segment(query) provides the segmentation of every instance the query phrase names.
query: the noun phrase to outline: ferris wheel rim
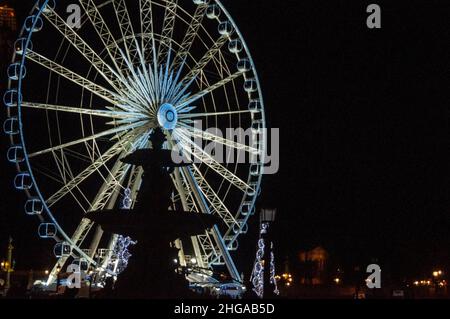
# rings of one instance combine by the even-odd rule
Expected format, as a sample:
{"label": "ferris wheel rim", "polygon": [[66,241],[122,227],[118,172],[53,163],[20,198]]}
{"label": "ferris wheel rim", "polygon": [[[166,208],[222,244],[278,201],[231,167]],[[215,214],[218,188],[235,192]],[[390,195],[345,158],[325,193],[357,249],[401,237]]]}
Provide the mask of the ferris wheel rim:
{"label": "ferris wheel rim", "polygon": [[[20,120],[20,136],[25,155],[25,160],[28,171],[33,182],[33,187],[35,192],[44,206],[44,209],[47,215],[58,228],[58,234],[62,235],[65,241],[71,245],[80,255],[95,265],[97,263],[93,259],[86,255],[78,245],[72,242],[72,240],[64,231],[64,230],[53,215],[44,198],[38,184],[35,179],[32,165],[30,163],[26,146],[25,139],[23,132],[22,121]],[[246,54],[250,61],[252,66],[252,71],[255,78],[256,78],[260,102],[262,107],[261,115],[263,119],[265,123],[264,103],[261,88],[255,66],[246,43],[236,24],[221,2],[217,0],[215,1],[226,15],[228,20],[233,24],[235,32],[238,34],[238,38],[242,41]],[[38,18],[41,16],[45,5],[47,5],[50,0],[45,0],[35,16]],[[21,120],[22,114],[22,101],[18,100],[18,116]],[[33,31],[27,35],[26,48],[31,41]],[[21,59],[21,65],[26,65],[26,53],[24,53]],[[22,78],[20,78],[18,82],[18,91],[22,92]],[[262,174],[260,174],[258,180],[258,184],[257,188],[259,189],[261,184]],[[250,213],[246,218],[244,224],[247,224],[248,218],[250,217]],[[235,241],[239,235],[238,232],[231,243]],[[254,206],[256,199],[256,195],[253,200],[252,205]],[[37,19],[34,21],[33,27],[37,24]],[[24,27],[21,34],[22,34],[26,27]],[[242,200],[243,202],[245,199],[245,195]],[[110,0],[108,3],[109,3],[114,1]],[[32,195],[26,194],[30,197]]]}

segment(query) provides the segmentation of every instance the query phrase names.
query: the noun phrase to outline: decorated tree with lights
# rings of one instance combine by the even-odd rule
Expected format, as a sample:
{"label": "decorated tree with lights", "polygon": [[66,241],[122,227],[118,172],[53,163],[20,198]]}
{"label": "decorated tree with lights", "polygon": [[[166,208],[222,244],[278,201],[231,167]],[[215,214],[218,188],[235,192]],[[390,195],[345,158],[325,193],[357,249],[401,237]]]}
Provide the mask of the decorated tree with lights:
{"label": "decorated tree with lights", "polygon": [[274,251],[273,253],[274,246],[269,231],[270,225],[275,221],[276,210],[272,210],[262,209],[260,217],[260,236],[258,242],[256,257],[251,278],[251,282],[253,286],[253,290],[258,297],[261,298],[274,295],[279,295],[276,277],[275,262]]}

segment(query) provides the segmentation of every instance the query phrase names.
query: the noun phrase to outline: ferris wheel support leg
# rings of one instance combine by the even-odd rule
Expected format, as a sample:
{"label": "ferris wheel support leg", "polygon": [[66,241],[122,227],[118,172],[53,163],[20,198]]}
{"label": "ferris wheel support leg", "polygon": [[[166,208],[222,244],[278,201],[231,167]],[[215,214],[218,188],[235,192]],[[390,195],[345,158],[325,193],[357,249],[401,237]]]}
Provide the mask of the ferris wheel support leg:
{"label": "ferris wheel support leg", "polygon": [[[113,256],[113,251],[117,243],[119,235],[113,234],[109,240],[108,245],[106,249],[107,253],[101,262],[100,270],[107,270],[109,262]],[[127,184],[127,188],[131,188],[131,198],[136,198],[137,194],[141,184],[143,172],[141,168],[138,172],[131,172],[131,175],[136,174]],[[126,175],[129,165],[122,166],[121,162],[117,162],[112,174],[119,180],[119,184],[122,185],[125,179]],[[116,188],[106,207],[111,210],[116,204],[119,195],[120,189]],[[114,268],[114,273],[117,266],[117,263]],[[97,245],[98,248],[98,242]]]}
{"label": "ferris wheel support leg", "polygon": [[[115,246],[116,246],[118,238],[118,235],[114,234],[113,234],[110,239],[107,248],[107,253],[103,260],[101,265],[100,267],[101,271],[107,271],[108,265],[113,255],[113,251]],[[117,268],[118,262],[116,262],[114,266],[113,273],[115,273]]]}
{"label": "ferris wheel support leg", "polygon": [[[187,204],[186,193],[181,179],[181,175],[178,167],[174,172],[176,187],[179,193],[183,208],[185,211],[189,211],[189,205]],[[198,262],[199,267],[203,268],[207,268],[207,265],[204,264],[204,260],[199,246],[198,240],[196,236],[192,236],[191,239],[196,259]],[[179,256],[180,256],[180,263],[182,266],[186,266],[186,260],[181,241],[178,239],[179,243],[180,241],[181,248]]]}
{"label": "ferris wheel support leg", "polygon": [[[233,280],[240,282],[240,277],[236,267],[231,257],[217,226],[215,226],[211,231],[214,239],[219,248],[220,252],[223,257],[228,270]],[[199,187],[192,173],[189,168],[183,168],[183,171],[188,181],[196,199],[200,206],[203,213],[207,214],[211,214],[211,213],[205,199],[202,195]]]}
{"label": "ferris wheel support leg", "polygon": [[179,257],[180,265],[183,267],[187,266],[186,265],[186,263],[184,251],[182,243],[183,242],[179,239],[178,238],[175,242],[175,246],[178,250],[179,248]]}
{"label": "ferris wheel support leg", "polygon": [[211,231],[211,232],[215,241],[219,248],[220,252],[221,252],[227,267],[233,280],[237,282],[241,282],[241,278],[233,261],[231,257],[223,239],[217,226],[216,224]]}
{"label": "ferris wheel support leg", "polygon": [[89,253],[90,257],[94,259],[98,246],[103,235],[103,231],[100,225],[99,224],[96,228],[94,236],[92,241],[89,247]]}
{"label": "ferris wheel support leg", "polygon": [[204,260],[202,257],[202,255],[199,244],[197,236],[192,236],[191,239],[193,245],[194,251],[196,257],[197,263],[198,264],[200,268],[207,268],[208,265],[205,265]]}
{"label": "ferris wheel support leg", "polygon": [[[185,191],[182,185],[183,185],[181,179],[180,172],[178,168],[177,167],[174,171],[175,183],[176,188],[180,196],[180,198],[184,210],[186,211],[190,210],[188,208]],[[174,243],[179,250],[180,248],[179,257],[180,261],[180,265],[184,267],[187,265],[183,248],[182,243],[180,239],[176,239],[178,240]],[[201,258],[198,260],[202,260]]]}

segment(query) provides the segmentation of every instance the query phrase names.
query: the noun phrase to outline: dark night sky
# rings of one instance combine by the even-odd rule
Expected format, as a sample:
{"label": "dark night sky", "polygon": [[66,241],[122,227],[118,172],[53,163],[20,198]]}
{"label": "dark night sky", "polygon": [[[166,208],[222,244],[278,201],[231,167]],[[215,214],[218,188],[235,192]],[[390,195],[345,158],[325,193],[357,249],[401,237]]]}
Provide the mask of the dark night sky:
{"label": "dark night sky", "polygon": [[[281,128],[281,169],[278,175],[265,177],[259,206],[277,206],[279,213],[275,232],[278,256],[294,255],[301,249],[322,245],[342,264],[368,263],[374,257],[397,278],[429,271],[433,266],[449,267],[449,176],[448,151],[449,131],[448,118],[449,62],[450,4],[446,1],[376,1],[383,9],[383,29],[370,31],[365,25],[367,1],[292,1],[223,0],[246,38],[258,70],[264,94],[269,126]],[[1,189],[3,197],[1,209],[0,248],[3,253],[8,232],[17,239],[18,257],[27,266],[39,265],[39,257],[43,252],[43,244],[34,236],[37,225],[22,214],[23,198],[12,189],[13,168],[2,159]],[[246,255],[253,259],[256,242],[254,220],[252,230],[241,242],[240,256]],[[6,141],[3,137],[2,153],[4,154]],[[25,261],[25,253],[34,256]]]}

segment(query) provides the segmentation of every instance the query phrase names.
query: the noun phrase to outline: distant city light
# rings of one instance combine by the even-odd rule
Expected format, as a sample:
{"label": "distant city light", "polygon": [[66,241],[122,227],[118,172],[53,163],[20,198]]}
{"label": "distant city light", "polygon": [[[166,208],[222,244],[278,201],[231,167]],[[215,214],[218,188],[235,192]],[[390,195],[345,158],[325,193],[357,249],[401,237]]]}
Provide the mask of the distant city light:
{"label": "distant city light", "polygon": [[17,29],[17,22],[15,18],[15,13],[14,9],[7,6],[0,6],[0,27],[6,27],[10,29],[12,31],[16,31]]}
{"label": "distant city light", "polygon": [[276,280],[281,282],[287,287],[291,286],[291,285],[293,282],[293,278],[292,274],[288,273],[284,273],[280,275],[277,275],[274,277]]}
{"label": "distant city light", "polygon": [[444,273],[440,270],[435,270],[437,271],[433,271],[433,277],[438,277],[442,275]]}

